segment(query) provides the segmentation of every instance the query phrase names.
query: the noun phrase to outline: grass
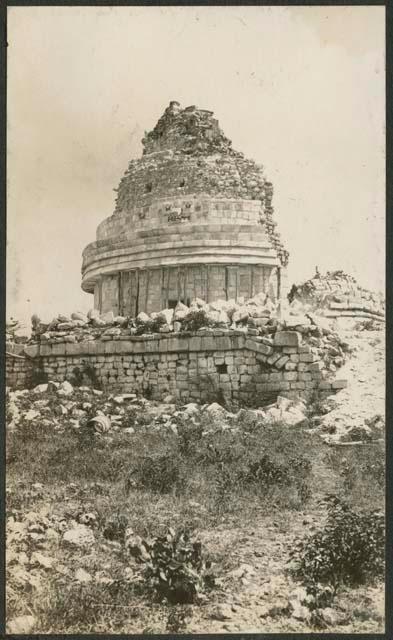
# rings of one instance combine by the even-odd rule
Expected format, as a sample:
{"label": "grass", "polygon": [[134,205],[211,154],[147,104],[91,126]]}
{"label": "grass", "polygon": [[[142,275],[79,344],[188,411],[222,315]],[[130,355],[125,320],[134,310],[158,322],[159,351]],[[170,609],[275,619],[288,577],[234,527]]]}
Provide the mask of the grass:
{"label": "grass", "polygon": [[[264,427],[256,425],[234,424],[235,431],[207,432],[209,426],[200,413],[196,423],[178,421],[178,434],[149,431],[149,417],[137,420],[130,412],[130,422],[136,429],[132,436],[118,431],[99,437],[75,429],[51,430],[41,424],[20,424],[18,429],[7,434],[7,515],[22,521],[28,512],[38,514],[45,510],[49,519],[75,520],[80,511],[96,513],[95,543],[92,549],[68,550],[59,540],[44,544],[42,552],[56,558],[56,570],[48,572],[40,590],[19,585],[10,574],[8,585],[8,618],[31,611],[38,619],[40,633],[112,633],[175,632],[187,628],[187,619],[196,615],[195,608],[184,610],[153,601],[136,579],[128,580],[127,571],[135,577],[139,570],[126,553],[120,539],[108,540],[108,523],[120,520],[136,534],[147,539],[164,534],[170,528],[182,528],[201,536],[220,577],[236,565],[236,558],[245,554],[242,538],[279,523],[272,536],[281,536],[284,542],[283,565],[286,547],[296,526],[303,530],[302,520],[306,514],[318,514],[320,497],[334,490],[347,496],[352,505],[384,504],[383,451],[375,447],[340,451],[330,450],[310,431],[291,430],[284,426]],[[25,538],[17,547],[17,552],[39,550],[39,542]],[[94,577],[91,583],[79,584],[75,578],[76,568],[83,568]],[[219,588],[208,597],[213,603],[221,598]],[[42,490],[32,490],[34,483],[42,483]]]}

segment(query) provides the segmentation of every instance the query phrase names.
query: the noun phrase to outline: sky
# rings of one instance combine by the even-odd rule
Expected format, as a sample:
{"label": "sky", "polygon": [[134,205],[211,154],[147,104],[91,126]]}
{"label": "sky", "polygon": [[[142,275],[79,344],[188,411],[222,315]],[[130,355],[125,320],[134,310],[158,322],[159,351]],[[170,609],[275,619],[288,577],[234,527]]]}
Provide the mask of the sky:
{"label": "sky", "polygon": [[93,297],[80,289],[82,250],[94,238],[97,225],[114,212],[114,192],[130,160],[141,155],[143,131],[151,130],[171,100],[212,110],[235,148],[264,166],[266,177],[274,183],[275,220],[290,255],[288,274],[290,284],[312,277],[317,265],[320,271],[341,269],[355,276],[363,286],[379,290],[385,287],[385,76],[384,7],[152,7],[36,7],[8,7],[7,164],[7,317],[14,316],[29,325],[33,312],[45,320],[76,310],[86,311],[93,306]]}

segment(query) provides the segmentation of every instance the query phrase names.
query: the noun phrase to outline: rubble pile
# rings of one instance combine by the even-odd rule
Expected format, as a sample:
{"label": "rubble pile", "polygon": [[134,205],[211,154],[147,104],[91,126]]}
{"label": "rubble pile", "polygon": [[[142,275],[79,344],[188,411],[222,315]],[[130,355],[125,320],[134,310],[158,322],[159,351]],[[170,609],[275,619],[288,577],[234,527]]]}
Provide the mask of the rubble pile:
{"label": "rubble pile", "polygon": [[138,394],[110,394],[88,387],[75,387],[67,382],[61,384],[51,381],[29,390],[9,391],[6,398],[8,430],[42,427],[62,433],[67,430],[84,432],[88,438],[94,437],[110,439],[116,434],[123,434],[128,438],[135,434],[158,432],[169,437],[177,436],[180,426],[190,429],[194,425],[203,425],[202,437],[214,433],[224,431],[238,432],[252,424],[261,426],[279,424],[284,424],[290,427],[308,427],[307,408],[305,401],[278,396],[277,401],[266,406],[255,409],[241,409],[231,411],[216,402],[202,405],[191,402],[181,405],[175,402],[174,397],[169,395],[161,402],[149,400]]}
{"label": "rubble pile", "polygon": [[57,381],[73,380],[75,371],[79,370],[86,385],[97,382],[112,391],[142,392],[151,386],[154,399],[172,392],[181,400],[207,401],[211,392],[216,388],[229,397],[247,404],[256,393],[309,392],[316,388],[327,393],[345,387],[345,380],[333,380],[338,369],[344,364],[349,347],[325,318],[282,310],[263,293],[248,301],[219,301],[207,304],[197,299],[188,307],[179,302],[175,308],[148,315],[142,312],[135,319],[116,317],[111,313],[100,315],[94,310],[83,318],[81,313],[73,313],[70,318],[61,315],[48,324],[41,323],[36,316],[30,345],[9,345],[10,356],[7,360],[7,378],[11,387],[22,388],[34,385],[34,371],[29,369],[34,363],[35,371]]}
{"label": "rubble pile", "polygon": [[231,330],[239,330],[250,335],[272,335],[277,330],[289,329],[298,330],[305,334],[316,332],[313,328],[316,324],[323,327],[322,332],[330,333],[330,324],[317,315],[312,316],[304,313],[304,309],[292,304],[288,311],[282,311],[280,303],[272,301],[267,294],[261,293],[246,301],[242,297],[237,300],[219,300],[209,303],[197,298],[191,302],[189,307],[179,301],[174,309],[167,309],[149,314],[142,312],[135,318],[116,316],[111,312],[101,314],[96,310],[91,310],[86,314],[76,311],[69,316],[60,314],[49,323],[42,322],[37,316],[32,316],[32,333],[30,338],[19,338],[13,334],[7,334],[7,342],[74,343],[97,340],[105,341],[127,339],[131,336],[138,336],[158,333],[165,334],[204,331],[208,329]]}
{"label": "rubble pile", "polygon": [[[9,430],[37,425],[60,432],[69,429],[85,432],[87,436],[111,437],[117,432],[129,437],[142,431],[155,431],[172,436],[177,435],[179,424],[189,427],[202,421],[206,432],[225,430],[239,431],[251,423],[263,425],[276,423],[313,428],[328,442],[363,440],[379,438],[384,428],[383,407],[383,394],[377,376],[371,375],[371,383],[375,379],[375,389],[363,392],[371,398],[366,407],[358,396],[359,373],[349,358],[345,363],[346,375],[352,371],[352,383],[349,390],[345,380],[335,380],[332,384],[339,393],[325,401],[322,414],[310,418],[310,404],[297,396],[283,397],[278,392],[276,401],[253,408],[242,408],[230,411],[216,401],[209,404],[199,404],[195,402],[180,404],[174,395],[169,394],[160,401],[149,399],[138,393],[112,393],[87,386],[78,386],[67,381],[42,383],[33,388],[13,391],[8,388],[6,399],[7,423]],[[280,376],[292,380],[291,376],[311,381],[316,375],[322,388],[324,375],[334,375],[335,370],[344,363],[349,347],[334,334],[311,326],[310,333],[304,335],[298,363],[289,346],[283,347],[275,353],[273,363],[268,363],[274,340],[264,337],[260,343],[262,349],[270,351],[265,356],[262,352],[259,357]],[[280,331],[275,333],[275,343],[299,336],[298,332]],[[383,367],[383,359],[381,351],[383,344],[381,340],[376,343],[378,347],[375,366]],[[366,360],[368,352],[361,349],[355,356]],[[303,389],[306,382],[289,383]],[[312,333],[320,332],[320,337],[313,337]],[[311,341],[312,347],[306,341]]]}
{"label": "rubble pile", "polygon": [[377,322],[384,321],[385,306],[383,296],[361,287],[352,276],[346,274],[340,270],[329,272],[322,276],[316,269],[316,274],[310,279],[299,285],[294,284],[288,296],[291,308],[300,310],[313,311],[327,318],[334,319],[341,318],[373,320]]}

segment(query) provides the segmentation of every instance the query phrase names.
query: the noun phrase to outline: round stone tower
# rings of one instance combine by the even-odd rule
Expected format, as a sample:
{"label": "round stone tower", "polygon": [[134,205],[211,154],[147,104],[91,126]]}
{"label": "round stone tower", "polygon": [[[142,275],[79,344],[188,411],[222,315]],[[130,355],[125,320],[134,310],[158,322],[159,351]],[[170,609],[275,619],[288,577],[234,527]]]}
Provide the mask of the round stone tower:
{"label": "round stone tower", "polygon": [[273,186],[265,179],[262,167],[232,148],[231,141],[226,138],[212,112],[191,106],[182,110],[178,102],[171,102],[153,130],[146,134],[142,142],[144,148],[142,157],[131,161],[118,187],[115,212],[98,226],[96,241],[88,245],[83,252],[82,289],[94,294],[94,306],[102,312],[113,310],[115,314],[136,316],[140,311],[151,312],[173,307],[180,301],[187,304],[196,296],[208,302],[219,299],[247,299],[260,292],[268,292],[271,297],[278,298],[283,295],[285,270],[289,254],[283,247],[275,227],[272,204]]}

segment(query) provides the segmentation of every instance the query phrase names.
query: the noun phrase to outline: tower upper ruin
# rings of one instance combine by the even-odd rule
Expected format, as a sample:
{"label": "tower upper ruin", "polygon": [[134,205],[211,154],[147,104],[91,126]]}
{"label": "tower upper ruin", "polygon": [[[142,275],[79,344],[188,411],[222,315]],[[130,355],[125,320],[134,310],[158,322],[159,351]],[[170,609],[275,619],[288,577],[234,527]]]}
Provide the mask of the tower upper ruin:
{"label": "tower upper ruin", "polygon": [[232,148],[232,143],[224,134],[212,112],[192,106],[182,109],[178,102],[172,101],[152,131],[146,133],[142,141],[143,153],[141,157],[131,161],[118,187],[114,214],[98,225],[96,241],[88,245],[83,252],[82,289],[94,294],[95,307],[102,312],[112,310],[116,313],[134,316],[141,311],[151,312],[176,305],[179,300],[187,304],[196,296],[205,300],[250,298],[260,292],[268,292],[273,299],[282,296],[285,270],[288,260],[288,253],[283,246],[274,221],[272,203],[273,185],[265,178],[262,167]]}

